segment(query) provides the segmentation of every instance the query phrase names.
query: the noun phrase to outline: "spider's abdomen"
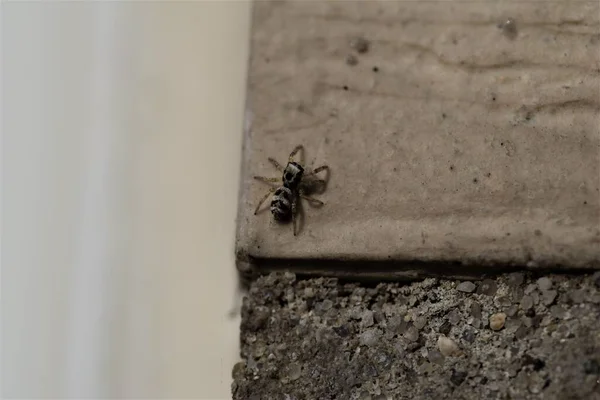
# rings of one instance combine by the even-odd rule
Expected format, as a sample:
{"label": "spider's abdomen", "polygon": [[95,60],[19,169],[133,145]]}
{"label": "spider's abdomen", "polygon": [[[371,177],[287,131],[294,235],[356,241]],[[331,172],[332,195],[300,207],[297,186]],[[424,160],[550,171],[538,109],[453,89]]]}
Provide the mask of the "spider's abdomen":
{"label": "spider's abdomen", "polygon": [[290,219],[292,214],[292,207],[293,193],[289,188],[285,187],[281,187],[276,190],[272,199],[271,204],[270,210],[274,217],[278,221],[285,221]]}

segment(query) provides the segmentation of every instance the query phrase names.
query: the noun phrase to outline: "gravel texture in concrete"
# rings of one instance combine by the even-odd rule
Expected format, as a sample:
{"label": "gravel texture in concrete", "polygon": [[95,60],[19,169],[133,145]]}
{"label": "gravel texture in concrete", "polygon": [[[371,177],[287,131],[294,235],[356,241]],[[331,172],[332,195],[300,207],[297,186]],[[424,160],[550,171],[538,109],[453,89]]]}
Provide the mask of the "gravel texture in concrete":
{"label": "gravel texture in concrete", "polygon": [[232,390],[234,399],[360,399],[364,400],[403,399],[600,399],[600,272],[581,276],[561,275],[532,276],[528,273],[517,272],[472,282],[431,278],[410,284],[384,283],[373,286],[344,282],[331,278],[300,280],[292,273],[276,273],[265,276],[252,283],[242,308],[241,353],[243,360],[234,367]]}

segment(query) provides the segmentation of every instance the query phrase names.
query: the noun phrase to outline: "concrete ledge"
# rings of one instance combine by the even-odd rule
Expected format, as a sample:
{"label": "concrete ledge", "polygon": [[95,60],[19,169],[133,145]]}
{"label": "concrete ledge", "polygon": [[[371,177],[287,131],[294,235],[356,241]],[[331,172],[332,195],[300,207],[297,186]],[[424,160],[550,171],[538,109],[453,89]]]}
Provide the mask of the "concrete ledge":
{"label": "concrete ledge", "polygon": [[[250,271],[274,269],[320,261],[319,273],[334,273],[327,261],[351,261],[363,265],[386,264],[383,270],[400,276],[413,263],[436,265],[442,274],[444,265],[476,265],[484,267],[573,268],[600,268],[600,253],[600,6],[598,2],[461,3],[446,2],[255,2],[243,170],[236,250],[239,261]],[[255,217],[252,211],[268,187],[252,179],[254,175],[278,176],[266,157],[284,162],[296,144],[304,144],[308,166],[327,164],[331,167],[329,186],[321,198],[327,205],[318,209],[304,205],[304,225],[298,237],[293,236],[291,227],[274,223],[268,211]]]}

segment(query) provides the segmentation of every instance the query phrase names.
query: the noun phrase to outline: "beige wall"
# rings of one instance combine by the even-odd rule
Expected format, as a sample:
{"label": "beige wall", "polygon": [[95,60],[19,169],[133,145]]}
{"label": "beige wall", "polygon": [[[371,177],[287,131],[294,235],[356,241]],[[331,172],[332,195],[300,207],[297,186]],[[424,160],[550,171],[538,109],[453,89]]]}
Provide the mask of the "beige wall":
{"label": "beige wall", "polygon": [[233,248],[248,40],[250,2],[195,2],[119,3],[34,2],[2,4],[3,151],[2,161],[2,397],[107,398],[140,397],[183,398],[230,398],[231,366],[237,361],[239,319],[228,314],[237,305]]}

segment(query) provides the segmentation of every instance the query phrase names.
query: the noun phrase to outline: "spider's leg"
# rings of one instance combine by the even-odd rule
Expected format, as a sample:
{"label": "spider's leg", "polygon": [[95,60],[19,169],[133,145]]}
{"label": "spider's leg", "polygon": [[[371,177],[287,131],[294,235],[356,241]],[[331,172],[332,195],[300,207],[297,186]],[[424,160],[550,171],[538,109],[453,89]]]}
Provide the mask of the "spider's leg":
{"label": "spider's leg", "polygon": [[300,161],[300,165],[304,163],[304,150],[303,145],[297,145],[292,151],[289,156],[289,161],[291,162],[296,154],[301,150],[302,150],[302,156]]}
{"label": "spider's leg", "polygon": [[268,160],[270,163],[274,165],[277,170],[282,171],[284,170],[284,168],[279,162],[274,159],[269,157]]}
{"label": "spider's leg", "polygon": [[[312,170],[307,171],[304,176],[307,178],[307,182],[308,186],[312,187],[311,193],[323,193],[326,189],[327,183],[329,179],[330,168],[326,165],[322,165]],[[323,171],[326,171],[325,179],[321,179],[317,177],[318,172],[319,173]]]}
{"label": "spider's leg", "polygon": [[281,181],[281,178],[270,178],[259,176],[254,176],[254,179],[260,181],[264,183],[271,184],[277,183]]}
{"label": "spider's leg", "polygon": [[269,190],[259,202],[254,212],[254,216],[255,215],[259,212],[259,210],[262,205],[272,193],[276,191],[277,189],[278,188],[274,187],[270,189]]}
{"label": "spider's leg", "polygon": [[320,166],[310,171],[308,175],[314,175],[320,172],[325,170],[329,171],[329,166],[325,165]]}
{"label": "spider's leg", "polygon": [[327,183],[327,181],[322,179],[314,179],[313,182],[315,185],[315,189],[313,190],[317,193],[322,194],[325,190]]}
{"label": "spider's leg", "polygon": [[298,199],[296,198],[295,197],[292,203],[292,214],[293,228],[293,232],[294,236],[297,236],[297,218],[298,206],[297,208]]}
{"label": "spider's leg", "polygon": [[301,197],[306,200],[312,205],[310,206],[318,207],[322,207],[325,203],[319,200],[303,194],[300,194]]}

